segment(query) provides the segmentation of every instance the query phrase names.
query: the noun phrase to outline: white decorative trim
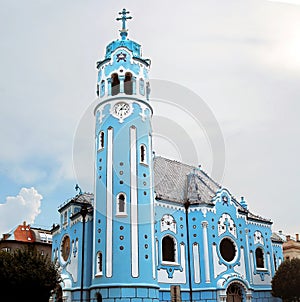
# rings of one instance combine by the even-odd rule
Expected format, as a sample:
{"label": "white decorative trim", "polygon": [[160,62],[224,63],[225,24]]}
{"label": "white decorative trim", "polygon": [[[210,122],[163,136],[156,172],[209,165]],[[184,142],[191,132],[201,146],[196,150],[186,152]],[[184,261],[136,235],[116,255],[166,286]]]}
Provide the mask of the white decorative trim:
{"label": "white decorative trim", "polygon": [[209,258],[208,241],[207,229],[208,223],[207,221],[203,221],[202,223],[203,231],[203,237],[204,251],[204,255],[205,273],[205,281],[206,283],[210,283],[210,273]]}
{"label": "white decorative trim", "polygon": [[156,238],[155,243],[155,245],[156,257],[155,257],[156,259],[155,264],[157,268],[158,265],[158,261],[159,263],[158,256],[158,241]]}
{"label": "white decorative trim", "polygon": [[183,212],[184,210],[184,206],[182,205],[178,206],[164,203],[165,202],[160,202],[156,201],[155,204],[157,206],[159,206],[165,208],[176,210],[181,211]]}
{"label": "white decorative trim", "polygon": [[249,256],[249,260],[250,272],[249,276],[250,274],[250,280],[251,284],[253,281],[254,270],[253,272],[254,265],[254,257],[253,252],[250,251]]}
{"label": "white decorative trim", "polygon": [[191,208],[189,208],[189,212],[192,212],[201,211],[204,217],[206,217],[207,212],[210,212],[216,214],[216,208],[214,207],[212,208],[211,206],[211,208],[204,205],[203,206],[199,206]]}
{"label": "white decorative trim", "polygon": [[169,214],[164,214],[160,221],[160,231],[163,232],[167,230],[169,230],[174,233],[176,234],[177,232],[176,222],[173,216]]}
{"label": "white decorative trim", "polygon": [[194,282],[197,284],[201,282],[200,275],[200,264],[199,251],[199,247],[198,243],[194,243],[192,248],[193,252],[193,256],[194,272]]}
{"label": "white decorative trim", "polygon": [[[251,263],[251,258],[252,256],[250,251],[248,259],[247,263],[248,263],[249,278],[250,276],[249,280],[250,284],[251,284],[253,280],[252,277],[252,272],[253,274]],[[246,250],[249,251],[249,238],[248,236],[249,232],[247,228],[245,229],[246,239]]]}
{"label": "white decorative trim", "polygon": [[258,244],[261,243],[259,244],[264,245],[264,241],[262,233],[259,231],[255,231],[254,236],[254,244]]}
{"label": "white decorative trim", "polygon": [[217,246],[218,245],[214,244],[212,246],[212,259],[213,271],[214,277],[215,279],[227,270],[227,266],[222,263],[219,262],[220,259],[219,258],[217,251]]}
{"label": "white decorative trim", "polygon": [[[154,214],[154,205],[153,178],[152,169],[149,169],[149,173],[150,201],[150,209],[151,213],[150,217],[151,221],[150,220],[151,226],[151,232],[152,252],[152,273],[153,279],[156,279],[157,270],[156,268],[156,264],[155,253],[156,255],[155,251],[155,234],[154,219],[155,221]],[[152,148],[152,138],[150,134],[148,137],[148,145],[149,147],[148,152],[153,149]],[[149,163],[152,167],[152,157],[147,155],[149,159]],[[158,259],[157,262],[158,264]]]}
{"label": "white decorative trim", "polygon": [[112,263],[113,261],[112,256],[113,242],[112,238],[113,226],[113,206],[112,208],[113,202],[113,173],[113,129],[109,127],[107,137],[107,179],[106,202],[106,277],[112,277]]}
{"label": "white decorative trim", "polygon": [[219,236],[226,232],[227,231],[232,234],[235,238],[237,238],[236,229],[235,223],[234,222],[230,215],[226,213],[223,213],[218,222],[218,234]]}
{"label": "white decorative trim", "polygon": [[137,189],[137,164],[136,159],[137,155],[136,144],[136,128],[131,126],[130,131],[130,162],[131,168],[130,179],[131,205],[130,203],[131,223],[131,268],[133,277],[139,277],[139,261],[138,238],[138,212]]}

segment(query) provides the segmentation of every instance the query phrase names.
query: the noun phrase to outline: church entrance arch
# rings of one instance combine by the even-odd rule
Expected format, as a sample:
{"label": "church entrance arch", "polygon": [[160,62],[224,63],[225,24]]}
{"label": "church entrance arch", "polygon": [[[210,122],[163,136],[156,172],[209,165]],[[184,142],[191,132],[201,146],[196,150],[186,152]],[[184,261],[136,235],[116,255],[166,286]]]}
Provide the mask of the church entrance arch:
{"label": "church entrance arch", "polygon": [[231,283],[227,289],[226,294],[226,302],[241,302],[245,301],[243,298],[243,288],[237,283]]}

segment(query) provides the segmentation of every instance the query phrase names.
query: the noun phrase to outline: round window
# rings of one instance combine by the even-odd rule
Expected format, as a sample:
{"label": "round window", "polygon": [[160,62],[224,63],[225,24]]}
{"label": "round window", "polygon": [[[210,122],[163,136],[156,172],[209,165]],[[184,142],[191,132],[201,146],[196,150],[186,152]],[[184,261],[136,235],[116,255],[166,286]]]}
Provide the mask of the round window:
{"label": "round window", "polygon": [[62,241],[61,246],[61,255],[64,261],[67,261],[70,254],[70,238],[69,236],[65,236]]}
{"label": "round window", "polygon": [[228,238],[224,238],[221,242],[220,245],[220,253],[222,257],[225,261],[230,262],[235,258],[236,254],[236,248],[234,242]]}

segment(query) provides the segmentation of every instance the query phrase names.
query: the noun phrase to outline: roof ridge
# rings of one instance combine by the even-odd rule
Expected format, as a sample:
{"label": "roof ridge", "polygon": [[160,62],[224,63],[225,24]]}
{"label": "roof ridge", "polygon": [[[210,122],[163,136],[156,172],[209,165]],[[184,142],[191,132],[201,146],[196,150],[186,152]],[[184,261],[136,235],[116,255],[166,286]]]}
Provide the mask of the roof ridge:
{"label": "roof ridge", "polygon": [[177,160],[170,159],[159,155],[155,155],[155,158],[161,158],[167,161],[175,163],[186,166],[187,167],[191,168],[191,170],[196,169],[210,180],[217,186],[220,188],[222,188],[222,186],[212,178],[210,177],[208,173],[201,168],[201,170],[199,167],[195,166],[182,162],[181,162]]}

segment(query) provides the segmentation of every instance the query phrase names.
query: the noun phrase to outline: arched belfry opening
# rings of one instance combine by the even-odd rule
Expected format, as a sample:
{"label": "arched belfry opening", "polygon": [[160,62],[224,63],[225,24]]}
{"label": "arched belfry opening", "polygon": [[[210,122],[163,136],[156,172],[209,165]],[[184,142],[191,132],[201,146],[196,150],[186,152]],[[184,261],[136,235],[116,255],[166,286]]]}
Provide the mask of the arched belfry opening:
{"label": "arched belfry opening", "polygon": [[111,92],[112,96],[116,95],[120,93],[120,81],[117,73],[113,73],[115,74],[112,74],[111,79]]}
{"label": "arched belfry opening", "polygon": [[124,85],[124,90],[125,94],[130,95],[134,94],[133,93],[133,83],[132,74],[130,72],[126,72],[125,74]]}

